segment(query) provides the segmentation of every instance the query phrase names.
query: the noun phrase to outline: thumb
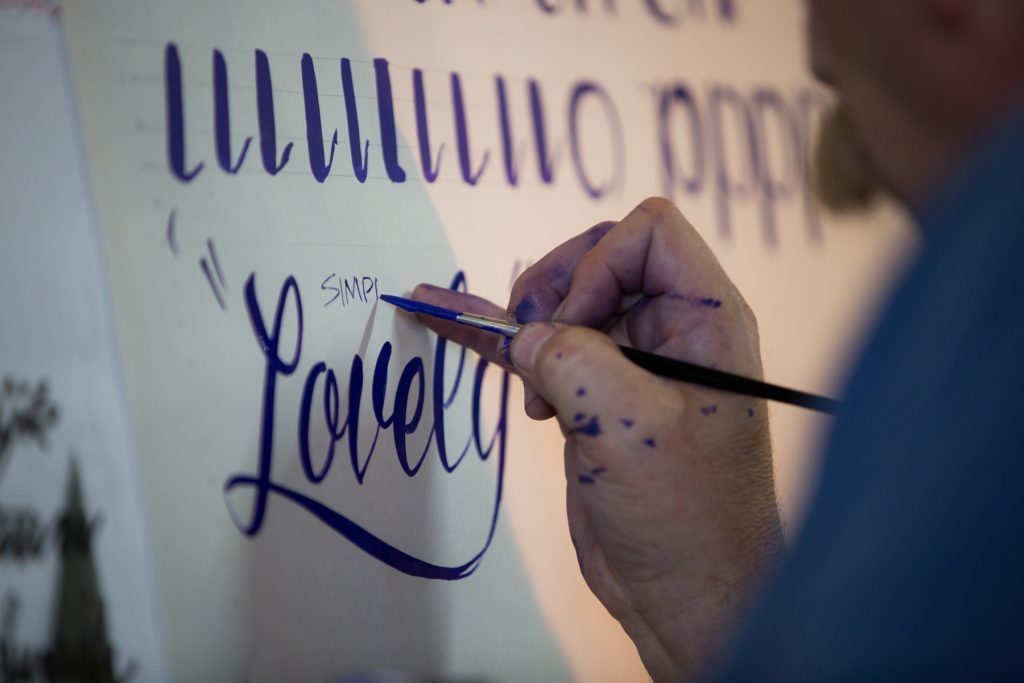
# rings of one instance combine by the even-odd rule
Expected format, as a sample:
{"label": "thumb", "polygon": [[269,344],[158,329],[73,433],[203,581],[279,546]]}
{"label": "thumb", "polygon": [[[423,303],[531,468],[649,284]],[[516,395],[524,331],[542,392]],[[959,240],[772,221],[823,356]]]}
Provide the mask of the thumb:
{"label": "thumb", "polygon": [[547,323],[525,325],[512,342],[510,357],[519,374],[546,401],[555,409],[566,432],[593,439],[589,451],[641,452],[656,445],[655,432],[661,432],[666,425],[650,423],[674,420],[680,412],[680,395],[663,381],[633,364],[607,335],[590,328]]}

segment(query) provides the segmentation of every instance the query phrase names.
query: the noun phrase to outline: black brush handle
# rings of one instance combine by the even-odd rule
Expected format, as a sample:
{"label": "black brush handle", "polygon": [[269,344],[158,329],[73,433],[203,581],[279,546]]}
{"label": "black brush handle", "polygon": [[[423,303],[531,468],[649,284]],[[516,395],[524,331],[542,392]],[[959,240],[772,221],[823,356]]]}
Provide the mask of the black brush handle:
{"label": "black brush handle", "polygon": [[835,415],[842,402],[837,400],[756,380],[715,369],[627,347],[619,346],[623,353],[627,358],[639,366],[659,376],[691,383],[711,388],[790,404],[833,415]]}

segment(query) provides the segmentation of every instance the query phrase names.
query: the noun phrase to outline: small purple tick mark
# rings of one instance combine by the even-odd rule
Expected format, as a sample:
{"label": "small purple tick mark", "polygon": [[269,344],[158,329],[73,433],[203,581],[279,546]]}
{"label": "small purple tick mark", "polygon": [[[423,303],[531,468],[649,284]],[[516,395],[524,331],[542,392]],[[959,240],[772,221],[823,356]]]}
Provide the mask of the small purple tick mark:
{"label": "small purple tick mark", "polygon": [[627,418],[620,418],[620,424],[627,429],[631,429],[634,424],[634,420]]}
{"label": "small purple tick mark", "polygon": [[705,416],[709,416],[717,413],[717,405],[711,405],[709,406],[704,406],[700,407],[701,414]]}
{"label": "small purple tick mark", "polygon": [[657,445],[654,439],[650,437],[646,438],[645,438],[643,442],[645,446],[649,448],[653,448]]}
{"label": "small purple tick mark", "polygon": [[596,437],[600,435],[602,431],[600,427],[598,416],[593,416],[589,422],[581,426],[575,430],[578,433],[591,437]]}
{"label": "small purple tick mark", "polygon": [[583,413],[576,413],[574,416],[574,421],[576,422],[580,422],[584,420],[585,418],[585,414]]}
{"label": "small purple tick mark", "polygon": [[704,298],[700,299],[699,303],[704,306],[714,308],[719,308],[722,306],[722,302],[719,300],[711,298]]}
{"label": "small purple tick mark", "polygon": [[753,409],[752,407],[747,409],[747,413],[748,417],[754,417],[755,413],[754,408]]}
{"label": "small purple tick mark", "polygon": [[562,352],[558,351],[560,352],[556,352],[555,357],[556,359],[561,360],[564,356],[563,352]]}
{"label": "small purple tick mark", "polygon": [[591,470],[590,475],[595,477],[601,474],[607,470],[607,467],[598,467]]}
{"label": "small purple tick mark", "polygon": [[576,396],[584,396],[586,393],[586,389],[582,387],[579,387],[576,392]]}
{"label": "small purple tick mark", "polygon": [[176,257],[179,255],[179,249],[176,237],[176,209],[171,211],[168,219],[166,233],[167,242],[173,255]]}
{"label": "small purple tick mark", "polygon": [[595,483],[595,479],[588,475],[578,475],[578,479],[581,484],[591,484]]}

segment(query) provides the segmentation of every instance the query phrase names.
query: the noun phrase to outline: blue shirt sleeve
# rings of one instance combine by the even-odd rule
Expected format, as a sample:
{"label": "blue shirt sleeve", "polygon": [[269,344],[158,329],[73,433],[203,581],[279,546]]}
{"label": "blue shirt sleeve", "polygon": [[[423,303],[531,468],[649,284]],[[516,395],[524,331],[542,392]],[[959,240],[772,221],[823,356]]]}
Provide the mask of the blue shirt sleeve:
{"label": "blue shirt sleeve", "polygon": [[726,681],[951,680],[1024,680],[1024,428],[1024,191],[1024,125],[1015,125],[988,148],[921,221],[927,242],[920,259],[901,286],[853,375],[823,465],[806,524],[782,569],[750,616],[720,679]]}

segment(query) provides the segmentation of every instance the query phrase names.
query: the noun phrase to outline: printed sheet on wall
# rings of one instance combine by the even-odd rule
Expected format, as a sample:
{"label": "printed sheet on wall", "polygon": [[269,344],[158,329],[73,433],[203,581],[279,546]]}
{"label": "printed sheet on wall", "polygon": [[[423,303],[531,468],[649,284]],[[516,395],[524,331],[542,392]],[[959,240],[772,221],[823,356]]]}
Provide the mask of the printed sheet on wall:
{"label": "printed sheet on wall", "polygon": [[[175,680],[322,680],[387,669],[456,680],[645,680],[635,649],[580,579],[565,521],[563,467],[557,427],[526,420],[517,379],[434,336],[378,300],[381,293],[406,294],[419,282],[466,290],[504,304],[516,275],[557,244],[603,220],[620,218],[647,195],[665,195],[677,203],[709,242],[759,315],[769,380],[831,392],[855,322],[868,307],[882,267],[897,251],[889,220],[854,231],[832,227],[810,196],[805,158],[828,100],[803,67],[801,2],[737,0],[348,0],[288,2],[90,0],[67,5],[67,33],[117,324],[170,671]],[[779,407],[774,412],[781,492],[788,510],[797,510],[819,417]]]}

